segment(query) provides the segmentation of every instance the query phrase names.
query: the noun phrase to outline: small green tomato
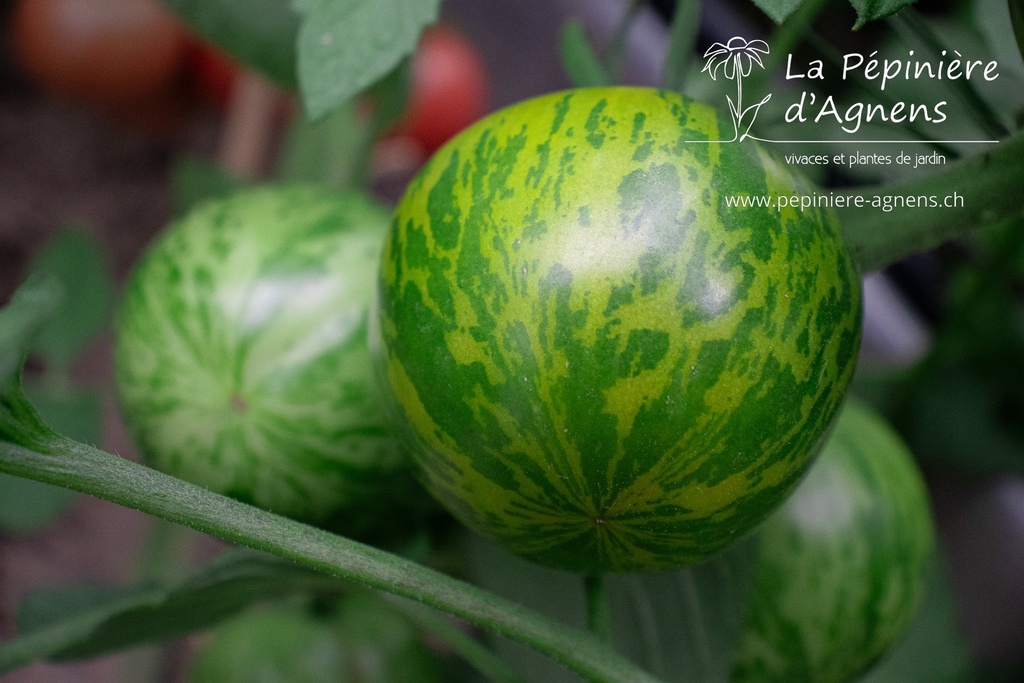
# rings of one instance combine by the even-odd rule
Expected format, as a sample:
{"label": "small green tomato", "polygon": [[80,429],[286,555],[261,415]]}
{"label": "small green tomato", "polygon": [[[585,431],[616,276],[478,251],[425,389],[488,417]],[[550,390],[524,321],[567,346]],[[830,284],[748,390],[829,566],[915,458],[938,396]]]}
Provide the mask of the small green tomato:
{"label": "small green tomato", "polygon": [[274,187],[249,191],[206,204],[170,226],[147,251],[131,275],[118,320],[115,350],[116,378],[123,414],[147,462],[165,472],[278,513],[316,523],[332,522],[342,531],[356,535],[394,518],[393,511],[416,497],[405,456],[386,423],[367,347],[367,320],[388,213],[362,196],[306,187]]}
{"label": "small green tomato", "polygon": [[924,482],[906,446],[882,418],[861,404],[850,402],[845,406],[833,435],[807,477],[788,500],[760,529],[760,552],[751,608],[733,679],[739,683],[840,683],[850,680],[887,651],[902,634],[915,613],[922,595],[926,570],[934,548],[933,522]]}

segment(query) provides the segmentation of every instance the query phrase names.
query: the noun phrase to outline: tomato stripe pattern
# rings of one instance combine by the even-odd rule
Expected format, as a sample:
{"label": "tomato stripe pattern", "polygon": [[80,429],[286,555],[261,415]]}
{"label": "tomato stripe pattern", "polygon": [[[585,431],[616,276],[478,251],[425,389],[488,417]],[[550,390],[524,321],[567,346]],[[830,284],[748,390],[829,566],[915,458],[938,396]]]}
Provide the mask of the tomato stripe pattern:
{"label": "tomato stripe pattern", "polygon": [[728,208],[723,198],[734,195],[794,194],[812,188],[753,142],[713,143],[730,126],[711,108],[668,92],[637,88],[607,88],[553,93],[497,112],[471,127],[440,149],[411,184],[396,211],[384,250],[374,345],[380,371],[425,484],[458,519],[516,552],[552,566],[588,573],[666,569],[700,561],[753,527],[783,500],[806,470],[838,410],[853,370],[860,339],[860,283],[831,215],[819,210]]}
{"label": "tomato stripe pattern", "polygon": [[115,354],[117,383],[123,414],[146,460],[163,471],[282,514],[315,522],[374,503],[408,463],[385,418],[366,343],[367,319],[388,218],[386,210],[360,197],[304,187],[250,191],[206,205],[170,227],[149,249],[131,275],[119,317]]}
{"label": "tomato stripe pattern", "polygon": [[771,681],[794,683],[841,683],[853,679],[881,656],[901,637],[919,607],[935,545],[935,533],[926,486],[909,450],[884,420],[864,405],[850,401],[844,408],[833,434],[807,476],[789,500],[760,527],[759,557],[753,597],[733,679],[736,683]]}

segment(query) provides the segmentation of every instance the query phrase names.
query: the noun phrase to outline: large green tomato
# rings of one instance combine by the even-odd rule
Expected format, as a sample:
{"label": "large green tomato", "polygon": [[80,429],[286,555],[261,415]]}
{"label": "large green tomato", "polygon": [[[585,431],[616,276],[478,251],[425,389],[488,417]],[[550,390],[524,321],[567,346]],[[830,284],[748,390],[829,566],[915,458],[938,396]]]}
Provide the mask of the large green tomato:
{"label": "large green tomato", "polygon": [[388,217],[384,210],[362,197],[303,187],[257,189],[205,205],[173,225],[150,247],[131,275],[118,321],[115,353],[116,377],[123,414],[146,460],[165,472],[285,515],[313,522],[336,523],[341,531],[359,533],[375,526],[387,507],[400,507],[410,499],[403,488],[412,480],[404,453],[387,427],[366,344],[367,318]]}
{"label": "large green tomato", "polygon": [[914,615],[923,592],[925,572],[934,546],[933,522],[924,483],[906,446],[879,415],[852,401],[844,408],[834,433],[807,477],[783,506],[761,527],[759,557],[750,613],[736,668],[736,682],[840,683],[851,679],[881,655],[900,637]]}
{"label": "large green tomato", "polygon": [[463,522],[515,552],[553,566],[589,573],[665,569],[700,561],[755,527],[789,494],[812,460],[844,398],[860,342],[860,281],[830,211],[747,207],[733,198],[809,194],[814,188],[754,143],[713,143],[731,134],[731,124],[709,107],[667,92],[635,88],[607,88],[559,92],[515,105],[479,121],[440,149],[413,181],[397,209],[383,254],[375,346],[382,376],[396,404],[396,414],[428,489]]}

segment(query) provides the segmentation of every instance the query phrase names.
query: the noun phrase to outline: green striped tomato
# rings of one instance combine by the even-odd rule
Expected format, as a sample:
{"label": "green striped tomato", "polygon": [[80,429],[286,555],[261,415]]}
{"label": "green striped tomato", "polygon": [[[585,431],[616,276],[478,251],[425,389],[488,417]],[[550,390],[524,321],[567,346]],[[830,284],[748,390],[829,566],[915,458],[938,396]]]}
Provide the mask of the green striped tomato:
{"label": "green striped tomato", "polygon": [[158,469],[279,513],[314,522],[341,521],[339,529],[353,533],[377,524],[375,517],[388,500],[384,495],[408,470],[406,457],[386,424],[366,342],[367,320],[388,213],[363,197],[304,187],[256,189],[205,205],[168,228],[143,256],[130,278],[118,321],[115,349],[116,380],[124,416],[146,460]]}
{"label": "green striped tomato", "polygon": [[814,188],[754,143],[712,143],[731,134],[731,124],[709,107],[666,91],[609,87],[556,93],[514,105],[476,123],[441,148],[414,179],[398,207],[384,248],[373,347],[403,432],[427,487],[458,519],[515,552],[555,567],[586,572],[658,570],[700,561],[750,530],[784,500],[809,465],[845,395],[859,346],[861,298],[858,276],[830,211],[729,206],[730,197],[811,193]]}
{"label": "green striped tomato", "polygon": [[298,613],[268,610],[240,615],[220,625],[201,649],[192,664],[188,681],[193,683],[338,683],[350,680],[344,648],[338,633],[329,622]]}
{"label": "green striped tomato", "polygon": [[914,615],[922,595],[926,570],[934,545],[934,529],[925,485],[908,449],[882,418],[866,407],[850,401],[843,410],[834,433],[805,480],[780,509],[760,529],[760,552],[751,606],[734,676],[736,682],[839,683],[853,678],[888,649],[900,637]]}
{"label": "green striped tomato", "polygon": [[298,612],[271,609],[242,614],[219,626],[193,662],[189,678],[190,683],[439,683],[446,679],[443,660],[428,647],[415,625],[389,602],[376,595],[357,593],[343,598],[334,615],[314,616]]}

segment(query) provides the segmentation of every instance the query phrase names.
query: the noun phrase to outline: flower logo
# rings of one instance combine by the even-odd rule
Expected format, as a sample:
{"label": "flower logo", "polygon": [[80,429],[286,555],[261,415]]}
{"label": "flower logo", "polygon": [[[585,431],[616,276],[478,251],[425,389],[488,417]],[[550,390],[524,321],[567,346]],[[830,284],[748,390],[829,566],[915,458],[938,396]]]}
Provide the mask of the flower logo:
{"label": "flower logo", "polygon": [[766,42],[762,40],[747,41],[740,36],[731,38],[727,44],[716,42],[705,52],[704,57],[707,61],[703,71],[708,71],[713,79],[717,79],[717,74],[720,68],[726,79],[732,80],[738,74],[743,77],[747,76],[751,73],[754,62],[763,69],[764,65],[759,54],[767,55],[770,50]]}
{"label": "flower logo", "polygon": [[746,108],[742,105],[742,79],[751,74],[755,62],[761,69],[765,68],[760,56],[769,54],[770,49],[765,41],[756,39],[749,41],[737,35],[725,43],[716,42],[707,49],[704,55],[706,62],[702,72],[708,72],[712,79],[716,80],[720,71],[727,80],[736,80],[737,86],[736,101],[727,96],[735,131],[733,139],[725,142],[741,140],[747,137],[759,109],[772,97],[770,93],[759,102]]}

